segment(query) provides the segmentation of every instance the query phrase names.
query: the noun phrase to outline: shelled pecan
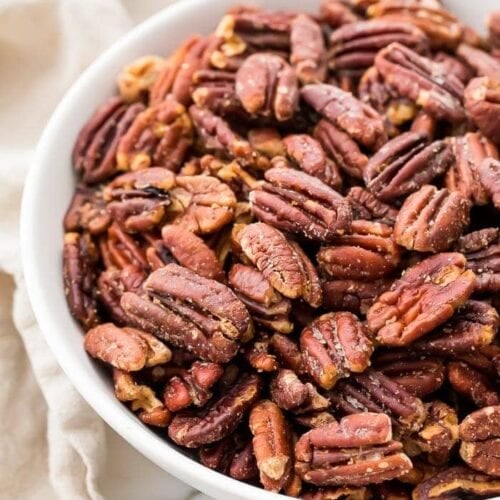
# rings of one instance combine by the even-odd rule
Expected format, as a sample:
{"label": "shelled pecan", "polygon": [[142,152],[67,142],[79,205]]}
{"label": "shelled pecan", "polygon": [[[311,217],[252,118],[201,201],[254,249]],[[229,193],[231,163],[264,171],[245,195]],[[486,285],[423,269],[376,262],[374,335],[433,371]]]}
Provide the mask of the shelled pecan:
{"label": "shelled pecan", "polygon": [[498,210],[500,210],[500,162],[497,158],[491,157],[484,160],[479,167],[479,178],[482,185],[489,196],[494,206]]}
{"label": "shelled pecan", "polygon": [[483,76],[498,80],[500,77],[500,61],[481,49],[473,47],[464,43],[459,46],[457,50],[457,55],[466,62],[467,65],[474,69],[478,76],[482,77]]}
{"label": "shelled pecan", "polygon": [[346,197],[351,205],[353,213],[353,220],[357,219],[377,222],[391,226],[393,226],[397,217],[398,210],[390,205],[381,201],[370,192],[363,188],[358,186],[355,186],[350,189]]}

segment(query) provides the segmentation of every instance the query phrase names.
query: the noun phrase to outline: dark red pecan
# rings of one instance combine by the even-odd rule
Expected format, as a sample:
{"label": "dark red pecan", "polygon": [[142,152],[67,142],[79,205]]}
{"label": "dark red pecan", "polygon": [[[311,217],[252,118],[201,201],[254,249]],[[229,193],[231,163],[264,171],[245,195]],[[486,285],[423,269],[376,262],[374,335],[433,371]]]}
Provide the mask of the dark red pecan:
{"label": "dark red pecan", "polygon": [[252,410],[249,417],[249,424],[253,437],[253,448],[260,475],[260,480],[266,490],[279,492],[288,480],[292,470],[292,457],[286,423],[283,414],[276,404],[268,400],[262,400]]}
{"label": "dark red pecan", "polygon": [[265,117],[274,117],[279,121],[285,121],[292,118],[298,106],[299,93],[297,76],[289,64],[281,57],[267,53],[258,53],[248,57],[239,69],[236,75],[236,93],[246,111],[253,115],[261,115]]}
{"label": "dark red pecan", "polygon": [[253,318],[256,323],[277,332],[284,333],[289,333],[293,330],[293,325],[289,318],[289,314],[291,309],[291,302],[280,294],[263,275],[262,273],[253,267],[237,263],[233,265],[228,274],[228,283],[251,313]]}
{"label": "dark red pecan", "polygon": [[421,355],[417,356],[411,353],[388,352],[377,355],[373,361],[373,367],[401,385],[407,392],[420,398],[422,398],[434,392],[440,388],[444,382],[445,378],[445,368],[443,362],[436,358],[429,358]]}
{"label": "dark red pecan", "polygon": [[398,43],[394,43],[383,49],[376,56],[375,65],[387,84],[402,97],[408,98],[433,116],[440,120],[446,120],[456,124],[465,120],[465,113],[462,104],[464,85],[454,74],[447,74],[444,66],[429,59]]}
{"label": "dark red pecan", "polygon": [[338,28],[341,26],[358,21],[360,18],[357,13],[353,10],[353,6],[351,0],[322,0],[320,6],[320,20],[325,23],[330,27],[334,29]]}
{"label": "dark red pecan", "polygon": [[316,258],[320,268],[328,275],[333,278],[359,280],[365,279],[370,280],[375,280],[386,276],[396,269],[400,259],[400,250],[392,240],[392,227],[376,222],[357,220],[352,222],[352,234],[338,236],[331,240],[332,246],[322,248],[318,253]]}
{"label": "dark red pecan", "polygon": [[482,185],[489,196],[493,204],[497,210],[500,210],[500,163],[499,159],[489,158],[483,161],[479,167],[479,178]]}
{"label": "dark red pecan", "polygon": [[468,133],[464,136],[451,138],[451,145],[455,158],[452,167],[448,171],[445,180],[446,187],[451,191],[457,191],[463,196],[469,199],[473,204],[482,205],[488,203],[488,194],[481,182],[481,171],[480,167],[483,161],[488,157],[494,158],[498,159],[498,151],[494,144],[479,133]]}
{"label": "dark red pecan", "polygon": [[476,288],[478,292],[491,292],[495,293],[500,291],[500,230],[494,226],[467,234],[460,238],[457,245],[457,249],[465,255],[467,259],[467,267],[476,273],[477,277],[477,283]]}
{"label": "dark red pecan", "polygon": [[81,175],[84,181],[90,184],[100,182],[114,175],[117,171],[117,164],[116,155],[119,142],[139,114],[145,109],[143,104],[137,103],[127,106],[120,97],[112,97],[100,107],[94,113],[79,133],[74,146],[72,156],[73,165],[77,173]]}
{"label": "dark red pecan", "polygon": [[346,197],[351,205],[353,213],[353,219],[356,220],[358,219],[368,221],[373,221],[388,225],[393,226],[397,217],[398,210],[390,205],[381,201],[370,192],[363,188],[358,186],[355,186],[350,189]]}
{"label": "dark red pecan", "polygon": [[373,346],[365,328],[355,315],[345,312],[323,314],[302,331],[300,341],[302,356],[306,370],[318,385],[325,389],[331,389],[339,379],[348,376],[351,372],[360,373],[368,367],[370,358],[373,351]]}
{"label": "dark red pecan", "polygon": [[270,339],[270,346],[277,357],[281,366],[291,369],[296,374],[300,375],[305,373],[302,356],[298,345],[291,339],[287,336],[280,334],[274,334]]}
{"label": "dark red pecan", "polygon": [[484,135],[497,144],[500,144],[500,77],[494,78],[483,77],[472,79],[465,90],[465,107],[469,118],[474,122]]}
{"label": "dark red pecan", "polygon": [[455,391],[473,401],[476,406],[482,407],[500,404],[500,393],[490,380],[487,374],[481,372],[467,363],[459,361],[448,363],[448,379],[452,387]]}
{"label": "dark red pecan", "polygon": [[103,199],[101,190],[96,190],[82,185],[78,185],[75,190],[72,200],[64,218],[64,228],[66,232],[73,232],[88,231],[91,235],[96,235],[105,231],[111,223],[110,217],[106,210],[106,205]]}
{"label": "dark red pecan", "polygon": [[345,416],[339,423],[335,422],[309,431],[300,438],[295,447],[296,461],[296,470],[304,481],[320,486],[345,485],[361,486],[368,484],[374,484],[395,478],[410,470],[412,466],[410,459],[402,452],[402,444],[392,440],[391,421],[387,415],[373,413]]}
{"label": "dark red pecan", "polygon": [[377,52],[394,41],[412,48],[419,53],[426,53],[429,48],[428,40],[425,34],[418,28],[410,24],[394,21],[379,20],[375,20],[354,22],[343,26],[333,32],[330,38],[329,55],[329,67],[337,72],[346,72],[360,77],[364,71],[373,65]]}
{"label": "dark red pecan", "polygon": [[175,415],[168,429],[169,436],[176,444],[191,448],[195,448],[199,446],[216,442],[233,433],[236,428],[249,409],[259,398],[262,383],[257,375],[247,375],[240,379],[231,389],[205,409],[198,414],[179,413]]}
{"label": "dark red pecan", "polygon": [[384,144],[387,139],[382,118],[374,109],[355,98],[352,94],[332,85],[322,84],[311,84],[306,86],[300,91],[304,100],[321,115],[342,130],[354,140],[368,149],[376,150]]}
{"label": "dark red pecan", "polygon": [[[353,486],[337,486],[339,487],[319,488],[314,488],[304,493],[301,498],[304,500],[369,500],[372,498],[372,488],[365,487],[361,486],[357,487]],[[401,499],[393,499],[396,500],[408,500],[403,498]],[[335,4],[340,0],[334,0]]]}
{"label": "dark red pecan", "polygon": [[175,258],[178,263],[204,277],[217,280],[222,280],[225,275],[214,251],[200,238],[180,225],[165,225],[162,229],[162,239],[163,243],[168,250]]}
{"label": "dark red pecan", "polygon": [[393,284],[390,290],[381,295],[367,313],[368,329],[377,334],[378,341],[387,345],[407,345],[426,334],[450,318],[467,300],[474,290],[476,278],[473,272],[466,269],[466,260],[464,256],[458,253],[443,253],[427,258],[407,270],[403,276]]}
{"label": "dark red pecan", "polygon": [[163,396],[165,407],[172,412],[176,412],[191,405],[199,406],[204,406],[212,396],[210,390],[223,374],[223,369],[220,365],[213,363],[204,363],[195,361],[188,370],[182,369],[173,377],[169,380],[164,390]]}
{"label": "dark red pecan", "polygon": [[361,179],[363,174],[363,170],[368,162],[368,158],[361,150],[357,144],[348,134],[325,119],[321,119],[314,130],[314,136],[319,142],[338,168],[349,175]]}
{"label": "dark red pecan", "polygon": [[316,307],[320,305],[322,300],[321,286],[314,267],[299,246],[287,240],[281,232],[265,223],[254,223],[244,227],[238,235],[239,243],[244,254],[257,268],[276,290],[288,298],[297,298],[301,297],[312,306]]}
{"label": "dark red pecan", "polygon": [[166,65],[166,60],[158,56],[150,55],[140,57],[123,68],[117,78],[117,84],[121,97],[127,102],[133,102],[147,100],[150,89],[160,73]]}
{"label": "dark red pecan", "polygon": [[354,414],[368,411],[389,415],[398,434],[418,431],[421,427],[426,415],[425,409],[421,400],[408,392],[404,387],[378,371],[370,368],[363,373],[352,375],[349,379],[340,381],[332,392],[328,393],[334,407],[344,414]]}
{"label": "dark red pecan", "polygon": [[410,250],[415,250],[421,252],[438,252],[448,250],[461,235],[469,223],[470,218],[469,214],[471,206],[469,200],[457,192],[451,192],[446,189],[439,190],[431,185],[425,185],[406,199],[399,211],[394,229],[394,239],[400,245]]}
{"label": "dark red pecan", "polygon": [[342,311],[347,310],[352,312],[365,314],[379,295],[390,288],[392,280],[382,279],[373,281],[359,280],[349,280],[351,279],[339,280],[335,280],[323,282],[323,288],[324,306],[330,310]]}
{"label": "dark red pecan", "polygon": [[73,232],[64,234],[63,264],[63,274],[64,290],[71,314],[81,323],[86,330],[94,326],[98,323],[98,318],[97,305],[95,295],[96,273],[96,263],[99,256],[98,251],[89,234],[85,233],[81,234]]}
{"label": "dark red pecan", "polygon": [[298,14],[291,22],[291,29],[290,38],[291,46],[290,61],[301,83],[305,84],[323,82],[326,78],[327,72],[326,49],[322,30],[319,24],[309,16],[304,14]]}
{"label": "dark red pecan", "polygon": [[242,481],[245,481],[256,478],[259,474],[253,450],[253,444],[250,440],[241,450],[236,452],[233,457],[229,469],[229,475],[235,479]]}
{"label": "dark red pecan", "polygon": [[169,95],[173,96],[175,100],[186,106],[190,104],[191,100],[190,94],[193,75],[203,64],[203,56],[208,44],[208,40],[196,35],[187,39],[167,60],[162,71],[158,75],[150,90],[150,106],[154,107],[167,99]]}
{"label": "dark red pecan", "polygon": [[332,188],[337,190],[341,187],[342,181],[337,165],[334,161],[327,157],[320,143],[308,134],[294,134],[288,136],[283,139],[283,144],[286,150],[287,155],[293,164],[297,166],[306,173],[319,179]]}
{"label": "dark red pecan", "polygon": [[432,1],[424,0],[420,1],[408,0],[381,0],[374,3],[368,7],[367,12],[368,16],[389,20],[412,24],[422,30],[429,38],[433,48],[442,47],[454,49],[462,39],[463,33],[463,27],[459,22],[456,17],[447,10],[443,8],[439,1]]}
{"label": "dark red pecan", "polygon": [[463,42],[457,49],[457,55],[467,63],[467,65],[474,69],[478,76],[483,77],[488,77],[496,80],[500,79],[500,61],[485,51],[471,46]]}
{"label": "dark red pecan", "polygon": [[164,101],[139,113],[119,142],[116,155],[118,168],[122,170],[137,170],[154,166],[163,166],[171,170],[175,171],[180,167],[193,140],[192,124],[184,106],[171,97]]}
{"label": "dark red pecan", "polygon": [[132,374],[128,372],[115,368],[113,371],[113,377],[115,394],[118,400],[129,403],[132,411],[137,412],[140,420],[147,425],[158,427],[167,427],[171,419],[171,414],[164,406],[150,387],[137,383]]}
{"label": "dark red pecan", "polygon": [[471,497],[479,498],[488,497],[500,494],[500,481],[488,475],[479,473],[467,467],[459,466],[454,466],[436,474],[419,484],[413,491],[413,500],[460,500],[464,498]]}
{"label": "dark red pecan", "polygon": [[453,152],[446,141],[437,141],[429,144],[427,135],[422,133],[408,132],[400,135],[385,144],[369,161],[362,172],[367,188],[383,201],[390,201],[416,191],[423,185],[428,183],[445,172],[453,162]]}
{"label": "dark red pecan", "polygon": [[282,230],[312,240],[326,242],[330,241],[337,235],[350,232],[352,215],[349,203],[338,193],[317,178],[300,171],[284,167],[275,167],[266,171],[264,175],[267,182],[263,184],[261,188],[251,192],[249,198],[253,212],[258,219]]}
{"label": "dark red pecan", "polygon": [[207,109],[192,105],[188,110],[200,140],[204,148],[208,151],[216,152],[224,157],[231,159],[236,159],[244,165],[249,165],[258,168],[267,168],[269,164],[269,160],[263,156],[254,151],[249,142],[233,131],[227,122]]}
{"label": "dark red pecan", "polygon": [[84,347],[90,355],[114,367],[128,372],[133,371],[138,371],[145,367],[150,367],[168,362],[171,358],[172,352],[154,336],[146,332],[128,327],[120,328],[111,323],[103,323],[87,331],[84,340]]}
{"label": "dark red pecan", "polygon": [[500,460],[499,456],[500,444],[500,406],[488,406],[470,414],[461,422],[459,430],[460,438],[462,441],[460,448],[460,454],[463,460],[473,469],[487,474],[491,476],[500,477]]}
{"label": "dark red pecan", "polygon": [[497,332],[500,321],[499,316],[495,308],[484,302],[469,300],[455,313],[451,319],[434,332],[412,345],[412,350],[425,353],[444,356],[452,358],[459,354],[467,354],[493,342]]}

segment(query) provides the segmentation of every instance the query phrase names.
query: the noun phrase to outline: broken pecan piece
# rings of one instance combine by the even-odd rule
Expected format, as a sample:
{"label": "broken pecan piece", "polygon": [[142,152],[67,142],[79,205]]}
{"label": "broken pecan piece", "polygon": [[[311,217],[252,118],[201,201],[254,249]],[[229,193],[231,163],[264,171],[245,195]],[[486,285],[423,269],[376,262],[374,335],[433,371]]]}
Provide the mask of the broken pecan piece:
{"label": "broken pecan piece", "polygon": [[337,235],[350,232],[352,216],[351,209],[346,199],[315,177],[296,170],[284,167],[274,167],[265,172],[264,177],[268,182],[263,184],[261,188],[251,192],[249,198],[253,212],[259,220],[274,226],[286,232],[297,234],[308,239],[325,242],[330,241]]}
{"label": "broken pecan piece", "polygon": [[452,245],[460,237],[470,221],[470,211],[471,205],[468,199],[457,192],[451,192],[446,189],[439,190],[431,185],[425,185],[406,199],[398,214],[394,229],[394,239],[400,245],[410,250],[435,253],[448,250]]}
{"label": "broken pecan piece", "polygon": [[102,190],[96,190],[81,184],[77,186],[69,207],[64,218],[64,228],[66,232],[76,232],[87,231],[94,236],[102,233],[108,228],[111,223],[111,219],[106,210],[106,205],[103,199]]}
{"label": "broken pecan piece", "polygon": [[339,423],[335,422],[309,431],[301,436],[295,447],[297,461],[296,470],[304,481],[320,486],[345,485],[361,486],[368,484],[374,484],[395,478],[412,469],[411,460],[403,453],[401,443],[392,440],[391,422],[387,415],[373,413],[345,416]]}
{"label": "broken pecan piece", "polygon": [[500,460],[499,456],[500,442],[500,406],[489,406],[469,414],[461,423],[459,429],[460,438],[462,441],[460,448],[460,455],[464,461],[473,469],[487,474],[491,476],[500,477]]}
{"label": "broken pecan piece", "polygon": [[500,161],[496,158],[488,158],[483,161],[479,168],[479,178],[482,185],[489,196],[493,204],[497,210],[500,210]]}
{"label": "broken pecan piece", "polygon": [[188,414],[180,413],[175,415],[168,429],[169,437],[177,444],[189,448],[194,448],[219,441],[233,432],[252,405],[258,400],[262,384],[260,378],[256,375],[247,375],[242,378],[227,392],[199,414]]}
{"label": "broken pecan piece", "polygon": [[422,133],[408,132],[400,135],[386,143],[369,161],[363,170],[363,177],[368,190],[372,192],[380,199],[387,202],[412,193],[442,174],[449,168],[453,161],[453,153],[447,142],[441,140],[429,144],[427,135]]}
{"label": "broken pecan piece", "polygon": [[463,255],[456,253],[441,253],[420,262],[406,271],[402,277],[394,283],[390,290],[381,295],[367,313],[367,321],[369,329],[376,334],[380,343],[387,345],[407,345],[426,334],[450,318],[458,308],[465,303],[474,290],[476,278],[473,272],[465,269],[467,261]]}
{"label": "broken pecan piece", "polygon": [[300,341],[302,356],[305,368],[317,384],[325,389],[331,389],[339,379],[347,376],[352,372],[358,373],[362,372],[368,367],[370,358],[373,351],[373,346],[365,328],[355,315],[348,312],[323,314],[302,331]]}

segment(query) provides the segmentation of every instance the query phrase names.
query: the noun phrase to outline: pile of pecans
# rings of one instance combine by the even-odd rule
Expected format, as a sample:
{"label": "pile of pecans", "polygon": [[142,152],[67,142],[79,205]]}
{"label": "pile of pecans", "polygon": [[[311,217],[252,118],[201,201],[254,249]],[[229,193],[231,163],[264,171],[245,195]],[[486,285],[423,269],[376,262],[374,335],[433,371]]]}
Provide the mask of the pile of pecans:
{"label": "pile of pecans", "polygon": [[77,137],[72,161],[79,181],[64,222],[64,284],[70,310],[85,330],[84,348],[112,372],[116,395],[146,424],[192,452],[205,466],[266,489],[306,499],[458,499],[500,495],[500,345],[496,339],[499,324],[500,258],[500,11],[489,18],[489,39],[483,39],[435,0],[325,0],[316,15],[238,7],[227,13],[210,36],[191,36],[169,57],[146,56],[129,64],[118,77],[119,95],[110,98],[90,118]]}

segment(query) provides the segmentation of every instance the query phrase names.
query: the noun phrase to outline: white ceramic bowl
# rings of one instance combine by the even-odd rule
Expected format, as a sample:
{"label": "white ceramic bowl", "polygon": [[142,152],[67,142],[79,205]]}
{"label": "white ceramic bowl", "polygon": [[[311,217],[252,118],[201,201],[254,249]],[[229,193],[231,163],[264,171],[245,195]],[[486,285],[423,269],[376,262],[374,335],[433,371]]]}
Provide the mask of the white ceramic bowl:
{"label": "white ceramic bowl", "polygon": [[[237,481],[206,468],[187,457],[164,439],[148,429],[123,405],[115,398],[110,380],[85,353],[82,344],[82,332],[69,313],[62,286],[61,252],[63,239],[62,220],[72,195],[75,183],[70,158],[72,146],[80,128],[99,104],[115,91],[115,77],[124,65],[139,56],[149,54],[166,55],[190,34],[211,32],[226,9],[242,0],[183,0],[164,10],[140,25],[118,41],[89,67],[67,93],[54,113],[40,140],[24,191],[21,224],[22,253],[25,275],[30,298],[35,314],[47,341],[61,366],[83,397],[108,424],[134,447],[159,466],[214,498],[247,499],[270,499],[278,496]],[[498,0],[483,0],[476,2],[461,0],[448,0],[447,4],[472,25],[480,27],[487,13],[498,6]],[[262,3],[268,8],[316,10],[320,0],[268,0]]]}

